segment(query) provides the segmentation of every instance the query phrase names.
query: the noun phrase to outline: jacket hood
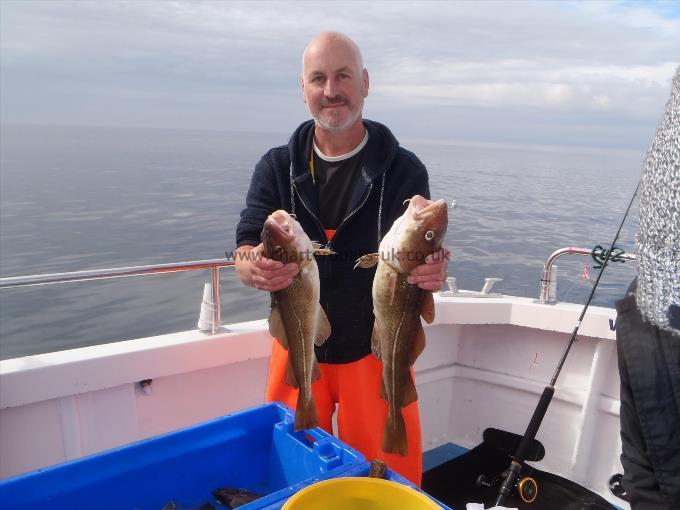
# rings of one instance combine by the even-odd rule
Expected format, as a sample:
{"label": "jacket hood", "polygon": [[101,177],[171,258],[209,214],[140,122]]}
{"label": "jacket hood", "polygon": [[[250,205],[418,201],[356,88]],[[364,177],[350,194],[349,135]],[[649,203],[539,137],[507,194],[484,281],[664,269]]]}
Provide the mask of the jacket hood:
{"label": "jacket hood", "polygon": [[[375,121],[364,119],[363,123],[369,134],[369,138],[365,149],[363,178],[369,182],[373,182],[382,175],[385,170],[390,167],[396,155],[399,144],[397,140],[387,127]],[[291,161],[294,181],[300,183],[311,176],[309,166],[309,153],[314,133],[314,120],[309,120],[300,125],[291,136],[288,146]]]}

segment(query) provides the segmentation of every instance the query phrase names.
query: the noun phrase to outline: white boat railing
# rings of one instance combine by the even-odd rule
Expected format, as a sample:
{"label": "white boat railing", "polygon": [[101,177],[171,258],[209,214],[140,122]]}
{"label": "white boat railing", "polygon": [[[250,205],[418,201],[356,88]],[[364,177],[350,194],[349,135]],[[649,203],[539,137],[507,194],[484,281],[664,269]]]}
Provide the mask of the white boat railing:
{"label": "white boat railing", "polygon": [[214,259],[212,260],[193,261],[128,267],[92,270],[49,274],[0,278],[0,290],[23,287],[111,279],[138,276],[209,269],[211,273],[212,301],[214,305],[212,309],[212,322],[211,333],[216,335],[220,330],[220,302],[219,269],[223,267],[232,267],[236,263],[231,259]]}
{"label": "white boat railing", "polygon": [[[219,271],[220,267],[232,267],[236,264],[233,259],[215,259],[209,260],[114,268],[38,275],[34,275],[0,278],[0,290],[23,287],[110,279],[155,274],[160,274],[207,269],[211,270],[212,304],[211,311],[212,317],[210,333],[215,334],[220,331],[220,304]],[[544,267],[541,279],[541,288],[538,302],[542,304],[553,304],[557,303],[556,294],[556,269],[555,262],[561,255],[572,254],[588,256],[593,254],[593,250],[582,248],[566,247],[557,250],[550,255]],[[624,253],[615,255],[618,260],[636,260],[635,255]],[[473,293],[491,297],[489,291],[494,282],[488,282],[496,279],[487,279],[487,283],[492,283],[480,293]],[[452,287],[451,291],[455,295],[458,291]],[[449,278],[450,287],[455,280]]]}
{"label": "white boat railing", "polygon": [[[563,255],[569,254],[587,256],[599,256],[603,257],[607,255],[593,249],[570,247],[564,247],[553,252],[549,257],[545,264],[541,279],[541,285],[539,299],[539,303],[544,304],[554,304],[557,302],[556,287],[557,280],[556,275],[557,266],[554,266],[555,261]],[[610,261],[636,261],[636,256],[632,254],[620,253],[611,256]]]}

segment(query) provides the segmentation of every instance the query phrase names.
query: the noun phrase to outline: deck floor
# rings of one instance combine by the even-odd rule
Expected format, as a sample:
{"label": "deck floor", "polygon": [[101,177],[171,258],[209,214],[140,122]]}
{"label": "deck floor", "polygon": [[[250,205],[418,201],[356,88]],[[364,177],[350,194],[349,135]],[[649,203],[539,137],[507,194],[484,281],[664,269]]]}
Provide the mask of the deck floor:
{"label": "deck floor", "polygon": [[[497,484],[492,487],[478,487],[476,483],[477,476],[482,473],[490,477],[496,476],[509,466],[510,456],[499,452],[484,443],[472,450],[453,443],[447,443],[423,453],[423,490],[452,509],[464,509],[467,502],[484,503],[487,507],[492,506],[497,494],[498,488]],[[571,481],[553,474],[536,469],[525,463],[521,476],[530,476],[536,480],[538,487],[538,494],[535,502],[529,505],[514,495],[506,501],[506,505],[519,509],[530,508],[534,510],[615,510],[620,508],[609,503],[598,495]]]}

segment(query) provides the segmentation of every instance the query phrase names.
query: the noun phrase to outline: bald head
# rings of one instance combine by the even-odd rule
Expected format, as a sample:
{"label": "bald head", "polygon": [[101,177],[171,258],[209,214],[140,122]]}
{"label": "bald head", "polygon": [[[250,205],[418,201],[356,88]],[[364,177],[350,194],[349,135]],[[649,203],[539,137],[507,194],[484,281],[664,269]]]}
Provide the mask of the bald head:
{"label": "bald head", "polygon": [[369,83],[368,72],[364,69],[360,50],[356,44],[345,35],[335,32],[323,32],[315,37],[307,46],[303,54],[303,66],[301,80],[303,99],[316,123],[317,127],[328,132],[339,133],[350,133],[363,136],[363,125],[361,120],[364,98],[368,96]]}
{"label": "bald head", "polygon": [[330,51],[346,51],[351,54],[353,63],[354,63],[358,72],[363,71],[363,60],[361,52],[357,44],[347,36],[341,33],[329,31],[330,32],[322,32],[316,35],[308,44],[303,52],[302,61],[302,73],[304,77],[308,63],[308,57]]}

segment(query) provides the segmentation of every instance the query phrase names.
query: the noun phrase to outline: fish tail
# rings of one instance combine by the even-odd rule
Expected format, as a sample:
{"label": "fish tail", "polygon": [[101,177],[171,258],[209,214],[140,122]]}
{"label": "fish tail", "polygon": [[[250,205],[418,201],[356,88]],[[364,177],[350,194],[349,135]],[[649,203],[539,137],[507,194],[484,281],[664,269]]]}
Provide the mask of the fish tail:
{"label": "fish tail", "polygon": [[403,456],[407,455],[408,449],[406,427],[401,408],[397,408],[395,412],[390,411],[388,414],[382,441],[382,450],[387,453],[397,453]]}
{"label": "fish tail", "polygon": [[313,428],[317,426],[318,424],[317,410],[315,400],[311,394],[306,394],[301,390],[298,395],[297,405],[296,403],[295,422],[294,427],[296,432],[302,430]]}

